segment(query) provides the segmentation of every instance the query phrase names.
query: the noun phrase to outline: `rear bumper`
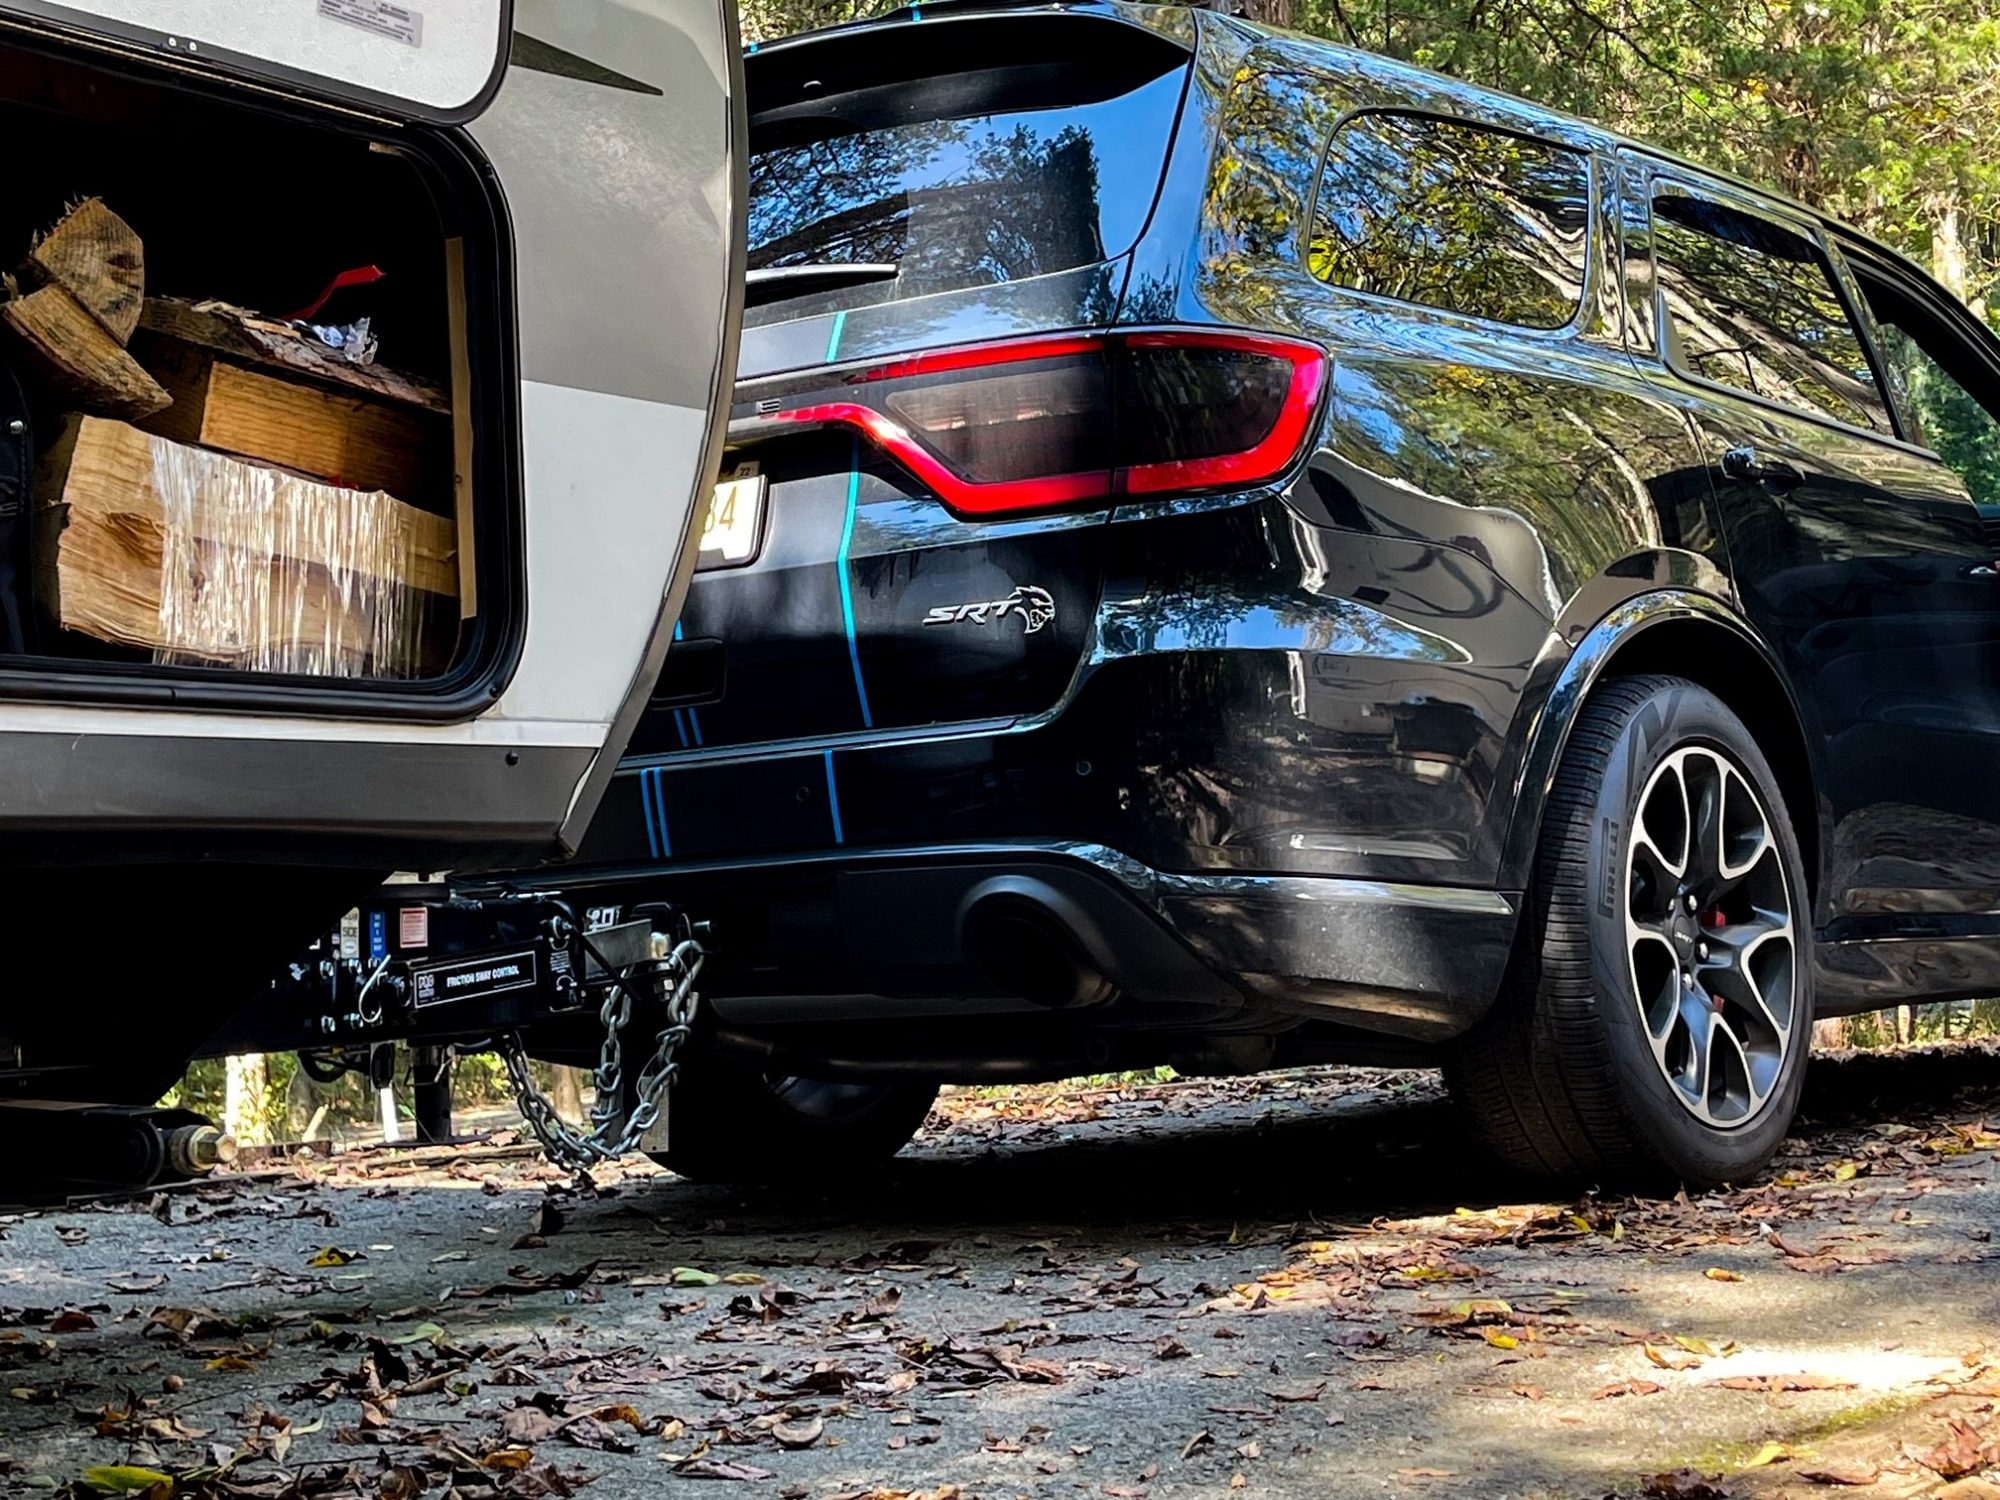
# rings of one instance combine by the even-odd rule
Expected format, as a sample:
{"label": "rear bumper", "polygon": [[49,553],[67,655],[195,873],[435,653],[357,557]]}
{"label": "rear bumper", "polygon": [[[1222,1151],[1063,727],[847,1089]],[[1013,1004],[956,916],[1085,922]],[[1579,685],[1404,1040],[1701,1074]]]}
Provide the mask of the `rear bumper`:
{"label": "rear bumper", "polygon": [[952,1002],[954,1010],[1023,1008],[1018,975],[1048,968],[1029,961],[995,977],[1044,939],[1062,948],[1098,987],[1051,985],[1030,1008],[1087,1003],[1115,991],[1123,1024],[1189,1025],[1247,1010],[1281,1011],[1333,1020],[1384,1034],[1434,1042],[1459,1034],[1481,1016],[1497,993],[1514,935],[1519,897],[1492,891],[1299,875],[1192,875],[1161,872],[1098,844],[997,842],[822,854],[773,860],[593,871],[566,886],[579,905],[621,905],[667,899],[714,924],[707,988],[725,1018],[822,1019],[910,1014],[915,1002]]}

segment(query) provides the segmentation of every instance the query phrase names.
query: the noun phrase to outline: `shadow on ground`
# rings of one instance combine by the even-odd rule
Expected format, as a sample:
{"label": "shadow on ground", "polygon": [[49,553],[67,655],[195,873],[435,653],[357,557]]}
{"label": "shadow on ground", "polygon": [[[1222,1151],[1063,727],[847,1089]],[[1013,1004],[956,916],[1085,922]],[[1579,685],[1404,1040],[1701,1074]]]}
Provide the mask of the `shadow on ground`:
{"label": "shadow on ground", "polygon": [[[927,1137],[883,1172],[845,1176],[794,1188],[726,1192],[690,1184],[660,1184],[661,1207],[733,1198],[753,1208],[822,1206],[848,1221],[876,1217],[938,1230],[1065,1222],[1107,1232],[1137,1224],[1205,1229],[1217,1222],[1348,1223],[1417,1216],[1594,1190],[1590,1182],[1552,1184],[1505,1172],[1484,1156],[1433,1074],[1411,1074],[1384,1089],[1342,1094],[1271,1078],[1190,1084],[1179,1108],[1172,1090],[1140,1091],[1140,1102],[1096,1118],[1008,1121],[985,1134],[959,1126]],[[1815,1057],[1789,1155],[1808,1153],[1843,1132],[1908,1115],[2000,1108],[2000,1047],[1961,1045],[1886,1053],[1846,1053]]]}

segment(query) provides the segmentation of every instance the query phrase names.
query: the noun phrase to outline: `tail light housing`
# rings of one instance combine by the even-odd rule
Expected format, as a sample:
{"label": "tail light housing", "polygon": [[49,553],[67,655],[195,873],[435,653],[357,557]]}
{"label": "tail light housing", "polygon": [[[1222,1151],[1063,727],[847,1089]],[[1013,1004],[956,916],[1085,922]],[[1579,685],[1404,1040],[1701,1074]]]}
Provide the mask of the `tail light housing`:
{"label": "tail light housing", "polygon": [[1166,329],[1036,337],[926,353],[848,373],[838,395],[764,413],[766,420],[854,426],[962,516],[992,518],[1106,503],[1122,497],[1193,494],[1248,488],[1276,479],[1293,465],[1310,436],[1327,379],[1328,356],[1314,344],[1267,335],[1221,330]]}

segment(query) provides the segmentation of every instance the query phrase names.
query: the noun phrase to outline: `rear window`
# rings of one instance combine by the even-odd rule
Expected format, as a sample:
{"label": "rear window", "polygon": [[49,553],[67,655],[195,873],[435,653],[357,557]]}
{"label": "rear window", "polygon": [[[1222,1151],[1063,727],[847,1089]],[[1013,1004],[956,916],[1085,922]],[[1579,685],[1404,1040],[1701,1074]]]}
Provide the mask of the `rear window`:
{"label": "rear window", "polygon": [[1428,117],[1372,112],[1356,116],[1334,133],[1321,179],[1307,261],[1314,276],[1336,285],[1464,315],[1536,329],[1559,329],[1570,323],[1580,307],[1587,266],[1591,169],[1582,153],[1496,130]]}
{"label": "rear window", "polygon": [[[825,310],[1000,284],[1097,263],[1125,253],[1138,240],[1155,198],[1186,78],[1185,54],[1175,52],[1169,68],[1045,63],[883,82],[831,95],[812,78],[802,82],[797,99],[769,106],[753,91],[749,268],[752,274],[751,321],[771,321]],[[809,273],[844,266],[871,269],[853,280]],[[770,273],[802,268],[809,274],[779,277]]]}

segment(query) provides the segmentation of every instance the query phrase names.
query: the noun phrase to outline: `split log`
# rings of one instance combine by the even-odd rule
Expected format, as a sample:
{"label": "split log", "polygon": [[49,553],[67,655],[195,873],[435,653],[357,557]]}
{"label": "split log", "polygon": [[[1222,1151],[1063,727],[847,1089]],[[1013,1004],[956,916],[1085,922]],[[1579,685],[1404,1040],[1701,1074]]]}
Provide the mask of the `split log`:
{"label": "split log", "polygon": [[10,331],[54,394],[90,412],[137,419],[166,407],[172,398],[123,348],[138,325],[143,306],[144,260],[141,239],[99,200],[90,199],[72,210],[30,249],[22,276],[31,289],[0,306],[0,322]]}
{"label": "split log", "polygon": [[60,398],[94,414],[139,419],[166,408],[173,399],[65,288],[52,283],[0,306],[0,319],[32,360],[45,385]]}
{"label": "split log", "polygon": [[139,323],[144,299],[144,253],[141,238],[99,199],[91,198],[70,209],[56,225],[30,248],[27,262],[49,283],[63,287],[98,322],[119,346],[128,344]]}

